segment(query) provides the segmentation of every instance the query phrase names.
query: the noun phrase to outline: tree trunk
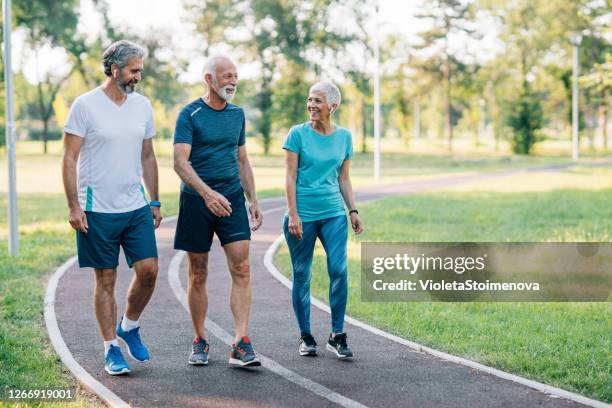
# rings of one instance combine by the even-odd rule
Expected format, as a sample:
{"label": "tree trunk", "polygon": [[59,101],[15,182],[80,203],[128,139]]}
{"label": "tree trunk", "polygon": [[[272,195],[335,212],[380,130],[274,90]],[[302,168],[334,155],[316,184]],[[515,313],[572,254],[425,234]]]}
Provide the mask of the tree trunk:
{"label": "tree trunk", "polygon": [[494,137],[494,148],[496,152],[499,151],[499,133],[497,127],[496,127],[494,122],[492,122],[492,129]]}
{"label": "tree trunk", "polygon": [[43,118],[43,132],[42,136],[43,140],[43,153],[46,155],[48,152],[48,126],[49,118]]}
{"label": "tree trunk", "polygon": [[367,105],[364,97],[362,100],[361,108],[362,112],[361,118],[362,122],[362,145],[361,152],[366,154],[367,150],[367,126],[366,111]]}
{"label": "tree trunk", "polygon": [[259,129],[263,139],[264,155],[268,156],[271,142],[270,134],[271,126],[270,110],[271,104],[271,92],[268,88],[261,90],[260,99],[260,110],[262,115]]}
{"label": "tree trunk", "polygon": [[417,100],[415,103],[414,110],[414,138],[418,141],[421,137],[421,129],[420,108],[420,104]]}
{"label": "tree trunk", "polygon": [[599,108],[600,120],[601,125],[602,123],[602,131],[603,143],[604,151],[608,149],[607,126],[608,112],[607,110],[608,104],[607,100],[608,96],[608,91],[606,88],[603,92],[603,96],[602,103]]}
{"label": "tree trunk", "polygon": [[448,55],[446,55],[444,63],[444,74],[445,92],[444,96],[445,112],[445,124],[448,144],[448,148],[449,152],[452,151],[453,133],[451,113],[451,74],[450,63]]}

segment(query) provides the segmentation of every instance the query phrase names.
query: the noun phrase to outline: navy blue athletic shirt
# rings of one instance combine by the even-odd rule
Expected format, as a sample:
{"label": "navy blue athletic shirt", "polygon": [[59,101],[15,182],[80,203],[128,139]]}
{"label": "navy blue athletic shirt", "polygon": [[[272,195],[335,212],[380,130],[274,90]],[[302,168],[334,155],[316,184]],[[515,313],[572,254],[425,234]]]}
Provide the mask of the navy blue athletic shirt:
{"label": "navy blue athletic shirt", "polygon": [[[209,187],[223,195],[227,195],[241,189],[237,153],[238,146],[245,145],[245,117],[243,109],[228,102],[223,110],[216,110],[207,105],[201,97],[182,108],[177,119],[174,137],[174,143],[184,143],[192,145],[189,161],[197,174]],[[181,187],[182,192],[198,195],[193,189],[183,183]]]}

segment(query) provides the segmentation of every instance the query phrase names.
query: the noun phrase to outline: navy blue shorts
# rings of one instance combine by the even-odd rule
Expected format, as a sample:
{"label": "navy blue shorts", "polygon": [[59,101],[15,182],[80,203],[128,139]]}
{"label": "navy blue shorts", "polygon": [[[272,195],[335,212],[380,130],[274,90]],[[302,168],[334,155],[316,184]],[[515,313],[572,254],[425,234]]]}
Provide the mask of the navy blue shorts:
{"label": "navy blue shorts", "polygon": [[232,242],[251,239],[250,230],[243,189],[241,189],[224,197],[231,203],[232,212],[230,216],[224,217],[219,217],[215,215],[207,208],[203,199],[198,195],[182,192],[180,196],[179,210],[174,245],[174,249],[200,253],[209,252],[215,233],[223,246]]}
{"label": "navy blue shorts", "polygon": [[131,267],[135,262],[145,259],[158,257],[153,221],[150,207],[147,205],[139,209],[123,213],[103,213],[86,211],[88,226],[88,233],[77,232],[77,246],[79,266],[83,268],[88,267],[99,269],[109,269],[117,267],[119,258],[120,246],[123,248],[127,263]]}

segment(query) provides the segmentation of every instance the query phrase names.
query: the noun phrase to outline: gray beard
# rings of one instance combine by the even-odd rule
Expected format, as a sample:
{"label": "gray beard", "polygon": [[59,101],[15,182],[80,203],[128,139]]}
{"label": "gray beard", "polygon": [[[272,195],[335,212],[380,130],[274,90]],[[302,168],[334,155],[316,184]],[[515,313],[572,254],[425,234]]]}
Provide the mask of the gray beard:
{"label": "gray beard", "polygon": [[120,90],[125,94],[129,94],[133,92],[134,92],[136,83],[135,85],[133,82],[132,84],[126,83],[124,83],[121,79],[117,80],[117,85]]}

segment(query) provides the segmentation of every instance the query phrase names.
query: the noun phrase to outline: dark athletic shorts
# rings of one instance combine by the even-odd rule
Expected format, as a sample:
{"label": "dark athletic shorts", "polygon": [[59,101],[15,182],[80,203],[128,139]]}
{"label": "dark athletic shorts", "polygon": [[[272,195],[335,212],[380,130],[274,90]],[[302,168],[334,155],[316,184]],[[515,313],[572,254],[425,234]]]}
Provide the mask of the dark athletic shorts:
{"label": "dark athletic shorts", "polygon": [[88,226],[88,233],[76,232],[77,242],[78,261],[81,268],[89,267],[100,269],[111,269],[117,267],[120,249],[120,245],[123,248],[126,260],[130,268],[135,262],[145,259],[158,257],[155,235],[155,230],[150,207],[146,205],[141,208],[133,211],[122,213],[105,213],[86,211]]}
{"label": "dark athletic shorts", "polygon": [[242,188],[224,197],[231,203],[232,212],[230,216],[224,217],[219,217],[213,214],[206,206],[202,196],[181,192],[180,196],[179,211],[174,244],[174,249],[200,253],[209,252],[215,233],[223,246],[232,242],[244,240],[250,240],[251,236],[243,189]]}

